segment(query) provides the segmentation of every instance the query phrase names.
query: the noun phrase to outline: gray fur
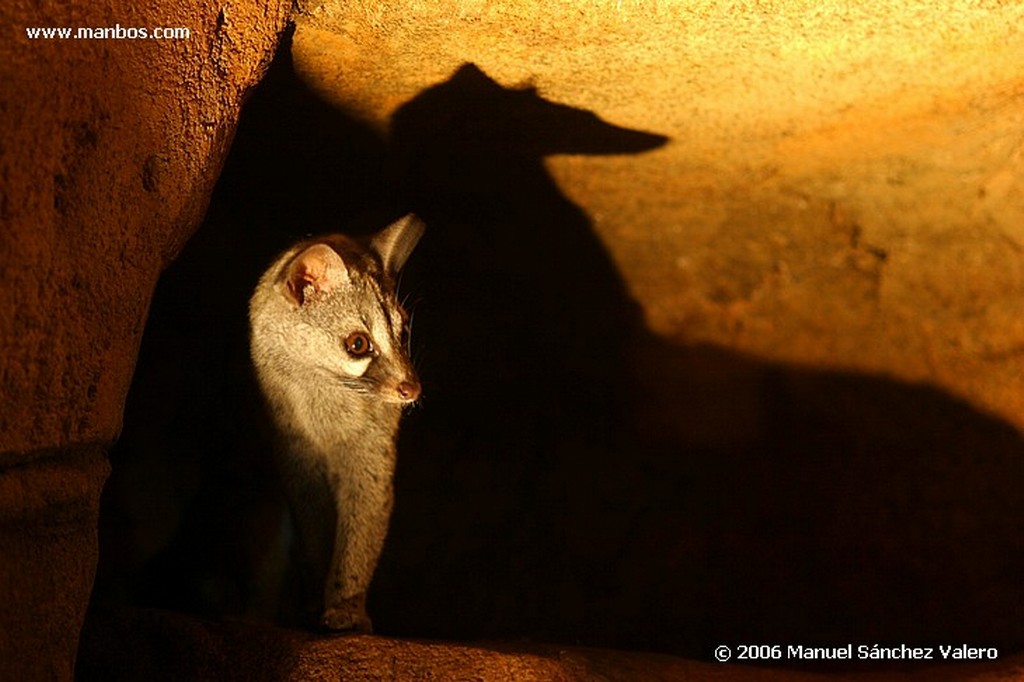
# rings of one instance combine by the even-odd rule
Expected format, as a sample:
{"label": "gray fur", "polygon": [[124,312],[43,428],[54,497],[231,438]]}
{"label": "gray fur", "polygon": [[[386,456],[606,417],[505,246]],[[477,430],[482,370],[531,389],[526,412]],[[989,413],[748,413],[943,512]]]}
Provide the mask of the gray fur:
{"label": "gray fur", "polygon": [[[395,277],[422,235],[423,223],[410,214],[377,233],[366,246],[342,234],[301,242],[282,254],[262,276],[249,304],[251,359],[279,436],[279,458],[293,517],[315,576],[325,576],[320,624],[331,629],[371,629],[364,599],[385,538],[393,500],[392,486],[398,425],[404,407],[418,398],[421,388],[402,341],[407,316],[396,299]],[[361,356],[347,350],[348,340],[357,332],[367,333],[374,351]]]}

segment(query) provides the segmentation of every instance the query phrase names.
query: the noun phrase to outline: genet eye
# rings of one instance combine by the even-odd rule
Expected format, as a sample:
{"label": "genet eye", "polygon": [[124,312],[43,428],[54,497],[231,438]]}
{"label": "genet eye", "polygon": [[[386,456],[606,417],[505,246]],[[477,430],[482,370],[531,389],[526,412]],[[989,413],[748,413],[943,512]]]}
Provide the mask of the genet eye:
{"label": "genet eye", "polygon": [[345,340],[345,348],[347,352],[354,356],[359,357],[366,355],[373,352],[373,347],[372,342],[368,334],[360,331],[351,333]]}

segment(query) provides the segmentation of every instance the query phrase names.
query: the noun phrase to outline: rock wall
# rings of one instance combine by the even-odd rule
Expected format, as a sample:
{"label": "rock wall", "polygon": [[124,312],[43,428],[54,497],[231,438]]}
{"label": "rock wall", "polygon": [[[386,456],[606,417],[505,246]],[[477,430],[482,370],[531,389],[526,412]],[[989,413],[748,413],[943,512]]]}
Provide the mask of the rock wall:
{"label": "rock wall", "polygon": [[[0,50],[0,380],[0,587],[5,603],[0,615],[0,676],[4,679],[69,679],[96,563],[98,498],[107,473],[106,450],[120,432],[124,404],[153,288],[162,269],[174,258],[200,220],[232,137],[243,95],[258,81],[285,23],[288,3],[151,3],[138,10],[113,2],[81,4],[15,1],[0,7],[0,23],[9,34]],[[187,28],[187,37],[142,39],[138,29]],[[89,38],[51,33],[56,28],[105,30]]]}
{"label": "rock wall", "polygon": [[851,370],[937,386],[1024,429],[1021,305],[1024,283],[1020,256],[1024,161],[1020,137],[1023,58],[1019,31],[1022,9],[1010,3],[957,2],[936,13],[913,2],[881,0],[852,7],[795,0],[764,2],[702,0],[572,3],[409,2],[384,5],[326,1],[305,3],[295,36],[295,68],[318,94],[383,132],[395,110],[423,89],[444,82],[468,62],[505,87],[536,87],[544,98],[588,110],[616,125],[665,135],[670,142],[649,155],[595,153],[564,148],[546,158],[545,165],[568,198],[583,208],[655,332],[680,344],[707,343],[786,363]]}

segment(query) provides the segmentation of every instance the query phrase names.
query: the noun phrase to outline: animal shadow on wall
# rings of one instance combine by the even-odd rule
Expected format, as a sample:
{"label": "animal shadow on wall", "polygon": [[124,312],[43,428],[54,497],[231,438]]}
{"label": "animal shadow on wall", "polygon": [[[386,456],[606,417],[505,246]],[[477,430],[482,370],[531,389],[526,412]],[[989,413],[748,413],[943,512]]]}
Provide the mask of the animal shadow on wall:
{"label": "animal shadow on wall", "polygon": [[[316,98],[296,82],[284,51],[246,110],[206,223],[160,283],[146,333],[105,506],[101,577],[134,602],[200,612],[249,610],[248,584],[262,580],[246,539],[272,529],[277,517],[259,518],[274,490],[272,473],[260,464],[266,443],[246,364],[245,303],[259,274],[276,252],[308,233],[373,229],[411,209],[424,219],[428,230],[404,271],[401,287],[412,313],[412,345],[425,395],[402,426],[393,523],[371,591],[369,612],[384,634],[468,638],[522,635],[706,656],[714,644],[731,641],[894,641],[954,635],[1019,643],[1024,550],[1014,521],[1023,515],[1021,439],[1012,428],[934,390],[875,378],[773,365],[714,348],[682,348],[653,338],[584,211],[563,195],[543,165],[552,154],[635,154],[658,148],[665,137],[615,126],[589,112],[547,100],[531,88],[504,88],[470,63],[397,110],[388,141]],[[161,520],[140,533],[144,544],[174,536],[155,558],[121,533],[140,510]],[[117,482],[132,468],[148,489]],[[134,503],[110,503],[127,488]]]}
{"label": "animal shadow on wall", "polygon": [[[551,592],[552,571],[570,571],[554,548],[565,541],[565,490],[588,477],[574,472],[580,466],[614,478],[613,451],[620,445],[623,354],[631,336],[643,328],[641,315],[584,212],[564,196],[544,167],[544,158],[556,154],[636,154],[662,146],[668,140],[660,135],[618,127],[588,111],[549,101],[532,88],[503,88],[474,65],[466,64],[446,81],[419,94],[396,112],[391,123],[390,168],[398,197],[425,220],[429,229],[406,276],[419,282],[413,318],[413,338],[419,340],[421,379],[428,388],[420,418],[409,421],[403,432],[392,542],[385,549],[376,604],[385,626],[414,632],[422,628],[454,636],[532,630],[552,621],[562,599]],[[457,584],[465,587],[456,598],[449,588]]]}
{"label": "animal shadow on wall", "polygon": [[[426,394],[422,412],[403,431],[396,510],[375,593],[378,623],[392,632],[466,637],[528,633],[556,639],[708,656],[716,643],[731,641],[939,640],[950,635],[1020,645],[1024,633],[1012,616],[1022,605],[1024,546],[1011,521],[1024,513],[1024,494],[1014,485],[1022,471],[1022,441],[1013,429],[936,390],[873,377],[771,364],[712,347],[680,347],[652,336],[584,211],[563,195],[543,166],[551,154],[638,153],[662,145],[661,136],[618,128],[587,112],[546,100],[531,88],[503,88],[473,65],[464,65],[450,80],[430,88],[400,108],[392,122],[389,168],[403,205],[425,217],[429,232],[408,276],[418,282],[414,321]],[[965,593],[962,584],[982,579],[985,593]],[[965,537],[963,521],[986,532]]]}

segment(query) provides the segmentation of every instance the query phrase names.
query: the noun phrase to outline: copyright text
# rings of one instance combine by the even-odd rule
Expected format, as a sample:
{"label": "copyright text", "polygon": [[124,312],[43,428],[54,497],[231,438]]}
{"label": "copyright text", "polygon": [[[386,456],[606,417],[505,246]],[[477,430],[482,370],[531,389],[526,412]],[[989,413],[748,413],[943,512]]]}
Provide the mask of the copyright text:
{"label": "copyright text", "polygon": [[714,652],[715,659],[721,662],[732,660],[739,662],[804,661],[960,661],[996,660],[1000,657],[996,647],[981,647],[964,644],[931,646],[910,646],[903,644],[893,646],[876,644],[850,644],[828,647],[789,645],[740,644],[735,646],[719,645]]}

